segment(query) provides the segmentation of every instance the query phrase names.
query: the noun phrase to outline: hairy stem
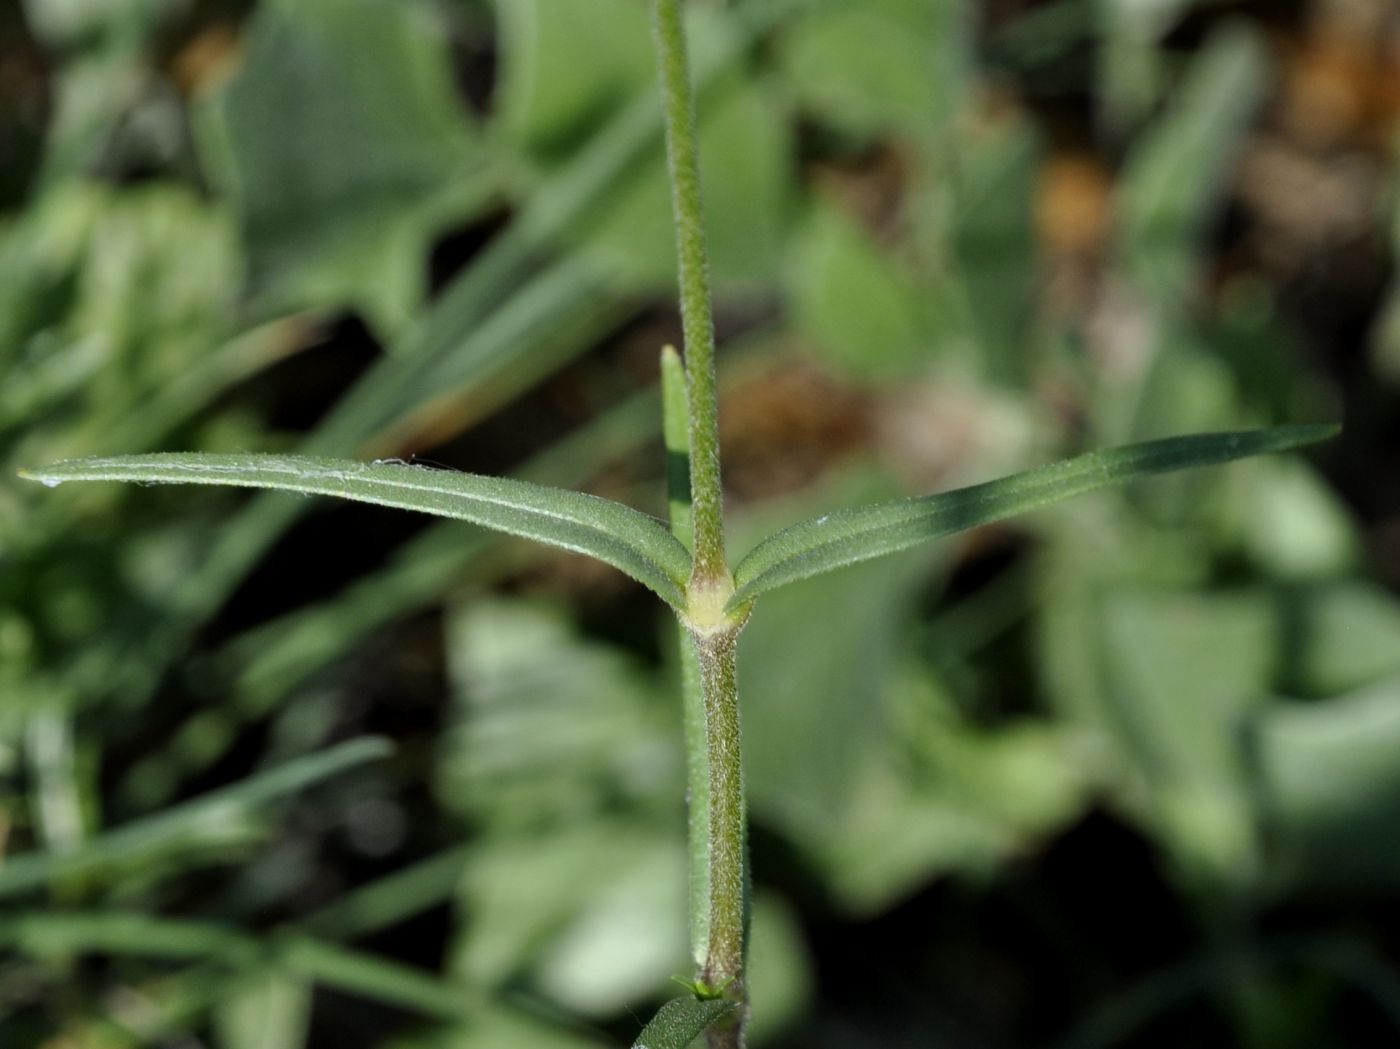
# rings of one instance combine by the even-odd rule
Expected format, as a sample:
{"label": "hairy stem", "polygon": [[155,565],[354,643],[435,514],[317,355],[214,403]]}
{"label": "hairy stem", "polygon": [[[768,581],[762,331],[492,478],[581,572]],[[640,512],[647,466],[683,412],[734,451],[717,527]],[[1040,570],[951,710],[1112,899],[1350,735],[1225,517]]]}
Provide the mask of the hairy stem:
{"label": "hairy stem", "polygon": [[[705,704],[697,652],[688,630],[678,622],[678,634],[687,776],[689,915],[690,943],[697,979],[703,975],[709,944],[709,825],[710,799]],[[684,366],[674,348],[667,345],[661,355],[661,378],[664,440],[667,459],[668,508],[672,533],[689,549],[693,549],[688,425],[689,405]]]}
{"label": "hairy stem", "polygon": [[740,624],[730,624],[711,632],[693,631],[703,695],[708,776],[708,942],[701,977],[707,985],[742,1005],[730,1021],[716,1025],[709,1034],[710,1049],[731,1049],[742,1046],[747,1007],[744,966],[747,939],[748,883],[740,721],[736,673],[736,645]]}
{"label": "hairy stem", "polygon": [[699,587],[711,587],[729,579],[724,547],[715,365],[715,340],[704,225],[694,100],[690,82],[680,0],[653,0],[653,24],[661,82],[677,244],[681,308],[690,402],[689,432],[694,543],[693,583]]}
{"label": "hairy stem", "polygon": [[[748,1003],[744,975],[748,906],[745,812],[735,651],[742,620],[724,609],[734,589],[724,550],[713,313],[706,250],[694,99],[690,83],[680,0],[653,0],[653,23],[662,90],[678,258],[688,416],[686,464],[691,498],[686,509],[674,489],[680,462],[673,457],[671,501],[674,527],[683,530],[688,516],[693,557],[685,619],[694,648],[682,656],[687,688],[687,735],[691,800],[691,873],[693,946],[703,983],[741,1006],[707,1032],[709,1049],[743,1049]],[[664,396],[668,413],[668,456],[679,448],[675,415],[682,401],[675,360],[663,355]],[[696,669],[700,695],[696,704]]]}

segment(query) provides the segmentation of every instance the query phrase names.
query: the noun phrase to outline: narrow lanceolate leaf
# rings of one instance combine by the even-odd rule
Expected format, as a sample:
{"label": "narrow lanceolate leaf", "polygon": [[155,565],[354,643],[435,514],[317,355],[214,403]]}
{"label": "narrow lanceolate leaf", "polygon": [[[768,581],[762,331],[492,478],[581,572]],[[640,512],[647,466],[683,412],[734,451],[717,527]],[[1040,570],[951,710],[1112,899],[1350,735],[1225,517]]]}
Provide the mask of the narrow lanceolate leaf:
{"label": "narrow lanceolate leaf", "polygon": [[737,1002],[719,999],[702,1000],[694,997],[672,999],[664,1005],[647,1025],[634,1043],[633,1049],[688,1049],[691,1043],[711,1025],[737,1008]]}
{"label": "narrow lanceolate leaf", "polygon": [[402,464],[254,454],[159,454],[65,461],[22,474],[51,486],[67,481],[108,480],[153,483],[190,483],[275,489],[327,495],[470,521],[482,526],[595,557],[648,586],[674,607],[684,607],[683,587],[690,571],[690,558],[684,547],[657,522],[630,507],[579,492],[545,487],[519,481]]}
{"label": "narrow lanceolate leaf", "polygon": [[788,583],[914,546],[923,542],[1026,512],[1100,487],[1150,475],[1216,464],[1259,454],[1284,451],[1334,436],[1339,428],[1328,425],[1308,425],[1250,431],[1183,436],[1094,452],[986,483],[924,497],[897,500],[829,514],[794,526],[765,539],[738,565],[732,607],[743,605],[765,592]]}

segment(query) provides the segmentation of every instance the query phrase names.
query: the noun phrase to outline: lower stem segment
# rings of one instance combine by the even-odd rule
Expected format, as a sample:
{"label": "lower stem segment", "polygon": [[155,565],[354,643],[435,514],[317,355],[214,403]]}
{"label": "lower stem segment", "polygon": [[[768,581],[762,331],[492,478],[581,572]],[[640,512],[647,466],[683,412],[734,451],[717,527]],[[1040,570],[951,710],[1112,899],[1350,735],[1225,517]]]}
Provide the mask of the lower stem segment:
{"label": "lower stem segment", "polygon": [[737,626],[714,632],[693,634],[704,699],[705,743],[708,768],[708,941],[701,979],[711,988],[741,1005],[729,1022],[716,1025],[709,1033],[709,1049],[742,1049],[748,1009],[744,967],[748,919],[748,886],[745,799],[742,768],[740,720],[736,670]]}

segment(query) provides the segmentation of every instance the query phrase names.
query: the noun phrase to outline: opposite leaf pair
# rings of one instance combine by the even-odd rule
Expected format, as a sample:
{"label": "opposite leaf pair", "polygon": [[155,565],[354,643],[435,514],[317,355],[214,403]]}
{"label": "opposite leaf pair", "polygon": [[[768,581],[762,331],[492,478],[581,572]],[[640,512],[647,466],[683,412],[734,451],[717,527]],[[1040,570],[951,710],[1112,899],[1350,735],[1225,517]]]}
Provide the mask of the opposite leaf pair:
{"label": "opposite leaf pair", "polygon": [[[684,545],[659,522],[628,506],[591,495],[512,480],[402,464],[255,454],[157,454],[63,461],[22,475],[49,485],[81,480],[187,483],[261,488],[327,495],[469,521],[480,526],[593,557],[616,568],[650,588],[683,618],[689,611],[687,592],[692,560]],[[734,616],[764,593],[783,585],[1025,512],[1111,484],[1147,476],[1296,448],[1334,435],[1337,426],[1305,425],[1260,430],[1183,436],[1097,451],[978,485],[917,498],[895,500],[827,514],[768,536],[736,566],[735,591],[724,610]]]}

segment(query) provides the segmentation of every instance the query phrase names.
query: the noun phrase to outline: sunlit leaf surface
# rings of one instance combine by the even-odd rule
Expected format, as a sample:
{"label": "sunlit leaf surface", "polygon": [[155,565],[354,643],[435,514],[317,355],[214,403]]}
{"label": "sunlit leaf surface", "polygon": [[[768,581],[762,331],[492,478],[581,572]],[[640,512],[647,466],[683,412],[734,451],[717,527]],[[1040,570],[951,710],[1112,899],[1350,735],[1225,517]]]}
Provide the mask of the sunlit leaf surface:
{"label": "sunlit leaf surface", "polygon": [[25,474],[50,486],[68,481],[93,480],[207,484],[282,490],[326,495],[460,519],[567,550],[588,554],[617,568],[657,592],[668,604],[683,605],[682,588],[689,571],[689,554],[659,523],[629,507],[590,495],[513,480],[393,463],[266,455],[157,455],[71,460]]}
{"label": "sunlit leaf surface", "polygon": [[1114,483],[1177,470],[1222,463],[1252,455],[1282,451],[1324,439],[1337,431],[1331,426],[1293,426],[1266,430],[1184,436],[1095,452],[986,483],[919,498],[897,500],[830,514],[793,526],[760,543],[737,567],[735,607],[779,586],[1032,510]]}

